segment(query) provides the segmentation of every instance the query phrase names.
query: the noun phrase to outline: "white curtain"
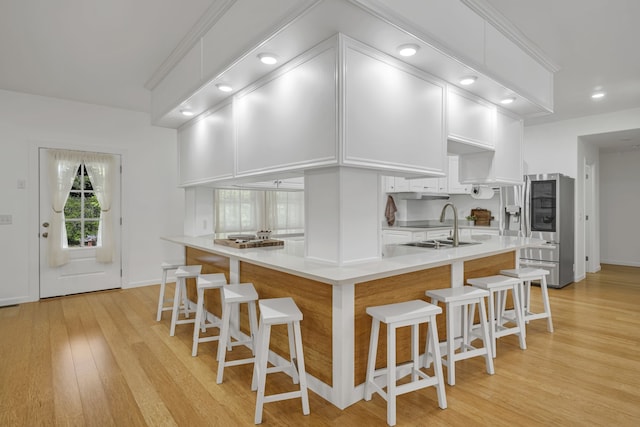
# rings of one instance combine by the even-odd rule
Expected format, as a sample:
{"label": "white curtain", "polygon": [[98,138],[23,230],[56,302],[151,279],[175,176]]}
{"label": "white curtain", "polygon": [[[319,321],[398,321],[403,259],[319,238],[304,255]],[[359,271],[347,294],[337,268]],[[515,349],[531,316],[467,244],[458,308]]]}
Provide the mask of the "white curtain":
{"label": "white curtain", "polygon": [[113,171],[114,165],[113,156],[107,154],[89,153],[84,153],[83,157],[88,175],[101,209],[99,230],[97,238],[96,261],[103,263],[111,263],[113,258],[113,238],[112,215],[111,211],[113,191]]}
{"label": "white curtain", "polygon": [[244,190],[225,190],[221,189],[215,191],[216,225],[216,233],[251,232],[257,232],[261,226],[263,199],[263,195],[261,191]]}
{"label": "white curtain", "polygon": [[279,231],[284,232],[304,232],[304,192],[300,191],[266,191],[266,228],[275,232]]}
{"label": "white curtain", "polygon": [[67,238],[64,213],[64,208],[75,178],[78,169],[82,161],[82,159],[79,152],[55,150],[50,150],[48,163],[49,181],[52,211],[48,241],[48,258],[50,267],[57,267],[68,263]]}

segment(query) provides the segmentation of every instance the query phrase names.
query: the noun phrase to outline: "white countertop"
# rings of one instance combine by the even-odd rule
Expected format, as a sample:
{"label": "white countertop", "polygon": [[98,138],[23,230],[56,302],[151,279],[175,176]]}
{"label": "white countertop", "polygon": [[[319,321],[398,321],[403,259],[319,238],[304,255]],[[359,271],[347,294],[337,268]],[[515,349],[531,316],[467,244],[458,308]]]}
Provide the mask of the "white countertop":
{"label": "white countertop", "polygon": [[383,257],[379,259],[341,266],[330,263],[312,260],[304,257],[304,238],[283,239],[286,245],[279,247],[237,249],[214,244],[214,236],[192,237],[186,236],[162,237],[167,241],[213,253],[257,265],[333,285],[352,284],[450,264],[457,261],[464,261],[516,250],[523,247],[540,245],[543,241],[538,239],[502,236],[483,235],[474,237],[480,244],[447,249],[429,249],[398,245],[385,245]]}

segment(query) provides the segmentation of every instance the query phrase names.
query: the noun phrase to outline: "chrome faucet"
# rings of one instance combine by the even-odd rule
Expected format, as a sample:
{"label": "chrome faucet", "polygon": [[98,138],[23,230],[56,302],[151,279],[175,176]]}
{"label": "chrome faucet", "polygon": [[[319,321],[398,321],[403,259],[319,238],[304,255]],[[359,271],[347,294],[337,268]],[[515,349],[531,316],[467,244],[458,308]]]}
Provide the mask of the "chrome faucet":
{"label": "chrome faucet", "polygon": [[440,222],[444,222],[446,208],[450,205],[453,210],[454,217],[453,240],[453,246],[458,248],[459,244],[458,223],[458,219],[457,208],[451,203],[446,203],[443,207],[440,218]]}

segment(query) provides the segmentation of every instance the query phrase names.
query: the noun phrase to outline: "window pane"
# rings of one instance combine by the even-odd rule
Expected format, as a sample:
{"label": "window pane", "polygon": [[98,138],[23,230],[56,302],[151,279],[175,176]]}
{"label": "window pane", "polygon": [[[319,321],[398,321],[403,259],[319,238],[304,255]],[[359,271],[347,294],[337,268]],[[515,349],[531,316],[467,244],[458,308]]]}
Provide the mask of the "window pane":
{"label": "window pane", "polygon": [[81,193],[73,191],[70,193],[64,208],[64,214],[66,219],[77,219],[81,218]]}
{"label": "window pane", "polygon": [[94,190],[85,167],[83,164],[84,178],[84,189],[90,191]]}
{"label": "window pane", "polygon": [[85,218],[89,218],[100,219],[100,205],[95,194],[96,193],[85,193]]}
{"label": "window pane", "polygon": [[81,173],[82,167],[81,165],[78,169],[77,173],[76,171],[76,176],[73,183],[72,190],[81,190],[82,186],[81,185]]}
{"label": "window pane", "polygon": [[97,242],[97,238],[99,223],[99,221],[85,221],[85,234],[84,238],[85,246],[96,246]]}
{"label": "window pane", "polygon": [[66,221],[66,227],[68,242],[68,247],[81,247],[80,237],[81,239],[81,223],[74,221]]}

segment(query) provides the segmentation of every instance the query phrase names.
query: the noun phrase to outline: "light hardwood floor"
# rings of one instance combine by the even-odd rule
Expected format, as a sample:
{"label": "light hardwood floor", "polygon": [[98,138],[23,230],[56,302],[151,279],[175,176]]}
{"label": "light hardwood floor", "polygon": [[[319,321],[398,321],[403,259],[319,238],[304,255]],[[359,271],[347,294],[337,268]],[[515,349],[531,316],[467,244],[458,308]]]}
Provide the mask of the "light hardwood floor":
{"label": "light hardwood floor", "polygon": [[[191,325],[179,325],[176,337],[168,337],[169,315],[166,311],[161,322],[154,321],[158,285],[143,288],[102,292],[52,299],[0,309],[0,426],[76,425],[81,426],[172,426],[230,426],[253,425],[255,394],[250,391],[251,366],[228,367],[223,385],[215,384],[215,342],[200,345],[199,357],[191,357]],[[516,336],[500,338],[494,376],[487,375],[481,357],[456,363],[456,386],[447,388],[448,410],[439,409],[433,387],[398,397],[398,425],[422,426],[484,426],[574,425],[631,426],[640,423],[640,268],[605,266],[600,273],[588,275],[587,279],[560,290],[550,290],[555,333],[547,333],[545,320],[532,321],[528,328],[526,352],[519,349]],[[386,426],[386,403],[376,394],[371,402],[362,401],[342,411],[310,392],[311,415],[302,416],[299,400],[266,404],[263,424],[278,426]],[[283,376],[268,383],[268,393],[290,386]]]}

